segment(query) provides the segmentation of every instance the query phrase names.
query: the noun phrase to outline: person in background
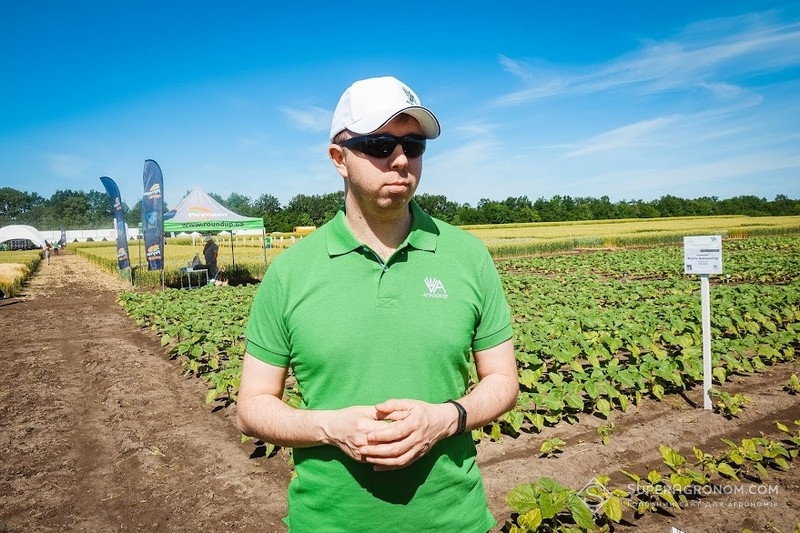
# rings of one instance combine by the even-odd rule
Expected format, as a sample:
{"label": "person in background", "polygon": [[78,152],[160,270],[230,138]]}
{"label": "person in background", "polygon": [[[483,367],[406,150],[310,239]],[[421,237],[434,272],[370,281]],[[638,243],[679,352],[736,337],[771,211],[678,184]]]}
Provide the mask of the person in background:
{"label": "person in background", "polygon": [[44,250],[44,254],[46,262],[46,264],[50,265],[50,259],[52,247],[52,245],[49,241],[45,240]]}
{"label": "person in background", "polygon": [[[412,200],[420,178],[426,141],[440,136],[439,121],[408,86],[391,76],[357,81],[343,93],[333,115],[328,155],[344,182],[345,204],[332,220],[275,258],[255,295],[246,331],[246,350],[237,405],[238,424],[243,433],[292,450],[296,476],[289,482],[287,523],[291,532],[435,532],[484,533],[494,526],[480,474],[471,430],[488,424],[515,406],[519,388],[509,309],[496,267],[484,244],[473,235],[429,216]],[[302,408],[294,408],[281,400],[290,368],[302,394]],[[473,362],[479,382],[471,387],[469,376]]]}
{"label": "person in background", "polygon": [[203,253],[205,265],[208,271],[209,279],[215,279],[219,271],[217,262],[219,249],[218,246],[210,235],[204,237],[204,244]]}

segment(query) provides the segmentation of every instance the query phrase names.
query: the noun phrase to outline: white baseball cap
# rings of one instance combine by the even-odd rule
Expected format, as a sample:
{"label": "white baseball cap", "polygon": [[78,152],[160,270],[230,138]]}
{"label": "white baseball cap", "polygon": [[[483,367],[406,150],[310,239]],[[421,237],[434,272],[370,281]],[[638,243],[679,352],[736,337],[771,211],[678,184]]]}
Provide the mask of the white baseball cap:
{"label": "white baseball cap", "polygon": [[424,136],[429,139],[437,138],[441,132],[439,122],[433,113],[422,105],[416,94],[406,85],[394,77],[384,76],[355,81],[342,95],[333,114],[330,136],[331,140],[344,129],[360,135],[370,134],[381,128],[401,113],[411,115],[420,123]]}

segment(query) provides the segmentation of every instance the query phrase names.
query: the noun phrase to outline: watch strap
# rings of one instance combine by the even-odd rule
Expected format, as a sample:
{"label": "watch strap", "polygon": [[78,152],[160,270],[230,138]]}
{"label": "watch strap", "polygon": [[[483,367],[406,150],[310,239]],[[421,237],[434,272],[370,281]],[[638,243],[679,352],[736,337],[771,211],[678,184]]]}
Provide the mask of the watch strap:
{"label": "watch strap", "polygon": [[454,400],[447,400],[446,403],[450,403],[454,405],[458,412],[458,423],[457,428],[456,435],[463,433],[466,429],[467,421],[467,413],[465,409],[461,404]]}

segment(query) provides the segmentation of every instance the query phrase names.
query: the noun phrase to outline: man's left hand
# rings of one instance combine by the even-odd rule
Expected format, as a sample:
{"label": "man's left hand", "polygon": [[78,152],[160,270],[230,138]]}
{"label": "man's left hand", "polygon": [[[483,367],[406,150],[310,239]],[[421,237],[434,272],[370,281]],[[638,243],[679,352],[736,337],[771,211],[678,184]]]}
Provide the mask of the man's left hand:
{"label": "man's left hand", "polygon": [[374,465],[376,470],[387,470],[400,468],[410,465],[424,455],[440,440],[454,433],[457,422],[457,412],[450,404],[434,404],[408,399],[394,399],[375,406],[379,418],[392,421],[383,429],[367,434],[367,445],[359,449],[365,461]]}

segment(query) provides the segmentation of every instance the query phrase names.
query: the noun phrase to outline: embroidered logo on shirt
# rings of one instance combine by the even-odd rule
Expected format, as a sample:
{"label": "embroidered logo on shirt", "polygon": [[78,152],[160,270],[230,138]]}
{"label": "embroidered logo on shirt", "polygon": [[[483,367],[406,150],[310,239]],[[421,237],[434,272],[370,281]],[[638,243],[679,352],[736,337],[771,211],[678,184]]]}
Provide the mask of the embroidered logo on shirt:
{"label": "embroidered logo on shirt", "polygon": [[437,278],[429,278],[425,277],[424,281],[427,287],[427,292],[422,296],[430,298],[448,298],[447,292],[444,286],[441,281]]}

